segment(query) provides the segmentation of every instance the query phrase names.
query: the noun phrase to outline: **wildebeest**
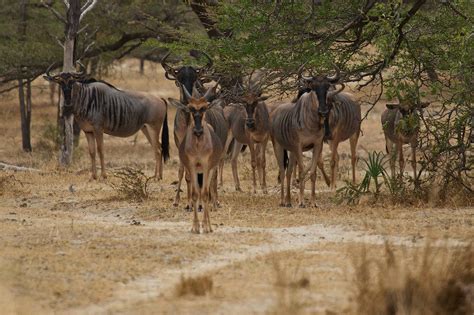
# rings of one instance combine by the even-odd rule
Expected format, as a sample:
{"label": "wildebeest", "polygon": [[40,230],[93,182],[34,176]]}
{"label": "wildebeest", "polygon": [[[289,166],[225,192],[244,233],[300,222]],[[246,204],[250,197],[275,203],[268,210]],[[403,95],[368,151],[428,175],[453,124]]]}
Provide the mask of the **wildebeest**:
{"label": "wildebeest", "polygon": [[382,113],[381,120],[386,142],[386,148],[387,152],[390,156],[391,177],[395,177],[395,161],[398,153],[399,160],[400,176],[403,175],[405,163],[403,155],[403,144],[410,144],[412,153],[412,165],[415,179],[416,177],[416,148],[418,143],[419,123],[419,115],[418,111],[429,106],[430,103],[424,102],[416,104],[415,105],[407,102],[402,102],[398,104],[386,104],[387,109]]}
{"label": "wildebeest", "polygon": [[[166,72],[165,77],[175,81],[180,91],[180,100],[182,104],[187,105],[189,97],[195,88],[201,93],[203,86],[200,79],[211,68],[213,63],[211,58],[203,52],[191,51],[191,56],[197,56],[202,54],[209,60],[205,66],[200,68],[189,66],[174,67],[168,64],[166,61],[170,53],[166,54],[161,63]],[[205,116],[206,122],[210,124],[224,145],[227,138],[228,130],[228,125],[224,117],[224,114],[221,106],[212,106],[207,112]],[[174,137],[175,143],[178,149],[185,136],[190,120],[189,114],[180,106],[177,110],[174,122]],[[181,162],[178,173],[178,185],[174,203],[175,207],[179,204],[182,179],[184,174],[184,166]],[[215,86],[207,96],[209,101],[218,103],[220,100],[214,100],[215,96]],[[189,203],[191,200],[190,196],[191,191],[188,189],[188,202],[187,209],[191,209]],[[188,188],[190,184],[188,183]]]}
{"label": "wildebeest", "polygon": [[243,103],[237,104],[232,104],[224,109],[225,115],[229,123],[232,136],[235,141],[232,142],[232,149],[231,160],[233,177],[236,191],[241,191],[237,168],[237,158],[242,149],[243,145],[248,145],[251,155],[251,160],[253,187],[253,192],[256,193],[256,168],[259,175],[259,181],[263,192],[267,194],[266,181],[266,162],[265,153],[270,133],[270,124],[269,113],[265,101],[268,97],[262,96],[260,91],[248,91],[241,99]]}
{"label": "wildebeest", "polygon": [[[330,98],[329,97],[328,102],[330,110],[328,118],[329,126],[329,135],[327,139],[330,147],[331,153],[330,165],[331,169],[331,175],[330,184],[332,189],[335,189],[336,185],[336,176],[339,162],[338,147],[339,143],[349,139],[351,152],[352,178],[354,184],[356,180],[355,171],[357,157],[356,154],[356,150],[358,139],[360,134],[361,114],[361,108],[359,103],[355,101],[349,93],[340,93]],[[323,177],[325,174],[322,165],[322,161],[320,160],[320,168],[323,172]]]}
{"label": "wildebeest", "polygon": [[195,97],[191,96],[187,97],[188,102],[187,106],[170,98],[170,102],[178,107],[190,117],[190,123],[188,123],[185,135],[179,146],[179,153],[180,159],[186,169],[187,173],[190,177],[192,196],[192,206],[194,213],[193,226],[191,231],[195,233],[200,233],[200,227],[197,212],[198,205],[203,205],[203,213],[202,228],[204,233],[212,232],[209,214],[209,198],[213,199],[214,206],[217,195],[217,168],[221,159],[223,151],[223,145],[221,140],[210,124],[204,119],[209,109],[216,106],[216,103],[209,103],[208,99],[210,95],[211,89],[206,93],[203,97]]}
{"label": "wildebeest", "polygon": [[[96,147],[100,157],[102,178],[106,178],[103,145],[103,133],[119,137],[129,137],[141,129],[154,149],[156,161],[155,175],[158,179],[162,179],[162,158],[165,162],[169,157],[169,140],[167,120],[167,103],[164,99],[137,92],[119,90],[107,82],[86,78],[85,69],[81,64],[82,72],[63,72],[54,75],[50,75],[51,65],[44,76],[47,81],[59,83],[64,96],[64,111],[72,111],[75,119],[86,135],[91,159],[91,175],[93,179],[97,179],[97,173],[95,161]],[[161,128],[161,144],[159,139]]]}
{"label": "wildebeest", "polygon": [[[271,134],[275,152],[280,170],[281,186],[281,206],[291,206],[290,186],[292,170],[296,163],[299,171],[299,183],[300,187],[299,198],[299,203],[300,207],[304,207],[304,179],[309,170],[311,176],[314,176],[315,170],[320,157],[325,131],[329,129],[326,122],[329,112],[329,108],[327,103],[328,99],[333,97],[343,89],[329,91],[331,86],[339,81],[339,72],[335,77],[321,76],[313,76],[304,81],[306,85],[310,90],[302,95],[295,103],[290,103],[281,105],[274,110],[271,115]],[[304,170],[303,157],[302,152],[313,148],[313,154],[310,168]],[[286,200],[284,194],[284,180],[286,172],[287,185]],[[289,161],[286,166],[284,154],[285,150],[289,152]]]}

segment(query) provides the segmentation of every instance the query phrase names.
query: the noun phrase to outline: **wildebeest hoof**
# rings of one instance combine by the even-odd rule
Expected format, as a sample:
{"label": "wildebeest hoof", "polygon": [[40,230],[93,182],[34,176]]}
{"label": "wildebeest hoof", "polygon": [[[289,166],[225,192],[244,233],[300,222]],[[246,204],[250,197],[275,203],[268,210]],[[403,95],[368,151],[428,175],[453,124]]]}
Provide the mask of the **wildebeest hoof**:
{"label": "wildebeest hoof", "polygon": [[306,208],[306,205],[304,203],[300,203],[299,206],[299,208]]}
{"label": "wildebeest hoof", "polygon": [[186,212],[191,212],[192,209],[193,208],[188,205],[186,205],[184,209]]}
{"label": "wildebeest hoof", "polygon": [[213,231],[211,227],[206,225],[204,226],[203,227],[203,233],[212,233]]}
{"label": "wildebeest hoof", "polygon": [[291,203],[287,203],[286,202],[285,207],[290,208],[292,207],[292,204]]}
{"label": "wildebeest hoof", "polygon": [[202,205],[199,205],[198,208],[198,212],[202,212],[203,208]]}
{"label": "wildebeest hoof", "polygon": [[200,234],[200,230],[198,225],[198,227],[193,226],[192,230],[191,228],[191,233],[198,234]]}

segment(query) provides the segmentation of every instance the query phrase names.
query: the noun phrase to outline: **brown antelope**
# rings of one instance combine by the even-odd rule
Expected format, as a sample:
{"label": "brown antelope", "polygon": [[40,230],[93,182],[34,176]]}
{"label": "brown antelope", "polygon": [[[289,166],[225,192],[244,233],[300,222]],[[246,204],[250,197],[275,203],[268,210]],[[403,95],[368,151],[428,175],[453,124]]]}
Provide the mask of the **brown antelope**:
{"label": "brown antelope", "polygon": [[[266,165],[265,153],[270,133],[270,123],[268,110],[264,101],[268,97],[262,96],[260,92],[250,91],[242,97],[243,104],[232,104],[224,109],[225,115],[229,123],[232,136],[235,141],[232,142],[232,149],[231,160],[233,177],[236,191],[241,191],[237,168],[237,158],[244,144],[248,146],[251,154],[252,177],[253,183],[253,192],[256,193],[256,168],[258,172],[260,185],[263,193],[267,194],[266,181],[266,173],[265,169]],[[232,138],[228,137],[228,142]]]}
{"label": "brown antelope", "polygon": [[[195,57],[202,54],[206,57],[208,61],[206,65],[200,68],[189,66],[173,67],[166,62],[170,52],[163,58],[161,63],[165,71],[165,78],[175,81],[180,91],[180,100],[182,104],[187,105],[189,97],[197,87],[199,93],[203,88],[200,78],[207,73],[212,66],[213,61],[207,54],[193,50],[189,53]],[[212,106],[205,116],[206,122],[210,124],[224,145],[226,141],[228,132],[228,125],[224,117],[224,114],[221,106]],[[182,107],[178,107],[174,122],[174,138],[176,146],[179,150],[180,145],[184,138],[190,121],[190,116]],[[173,205],[178,206],[180,199],[181,186],[184,173],[184,165],[180,162],[178,173],[178,186]],[[209,102],[215,98],[215,88],[208,94]],[[188,204],[185,209],[190,210],[191,194],[190,188],[188,190]],[[219,100],[214,100],[214,102],[219,102]],[[188,189],[190,184],[188,181]]]}
{"label": "brown antelope", "polygon": [[[400,172],[400,176],[403,175],[405,163],[403,155],[403,144],[410,144],[411,148],[412,161],[411,161],[415,179],[417,177],[416,170],[416,148],[418,143],[419,123],[419,115],[418,111],[429,106],[430,103],[423,102],[415,105],[415,106],[406,102],[402,102],[398,104],[386,104],[387,109],[382,113],[381,120],[386,142],[386,150],[390,157],[390,165],[392,178],[395,176],[395,161],[398,153]],[[405,121],[408,126],[404,127],[402,122]]]}
{"label": "brown antelope", "polygon": [[202,229],[204,233],[212,232],[209,214],[209,199],[213,199],[213,205],[217,196],[217,168],[221,159],[223,151],[223,146],[221,141],[210,124],[208,124],[204,118],[208,110],[213,107],[217,103],[209,103],[208,99],[211,89],[202,97],[196,98],[192,96],[188,97],[188,104],[185,105],[175,100],[170,99],[170,102],[184,111],[191,117],[183,140],[180,144],[179,151],[179,156],[190,178],[192,195],[192,206],[194,213],[193,225],[191,231],[195,233],[200,233],[200,226],[197,211],[199,205],[203,205],[203,210]]}
{"label": "brown antelope", "polygon": [[[281,175],[281,206],[291,206],[291,197],[290,190],[291,178],[293,167],[297,164],[299,172],[299,183],[300,187],[299,196],[299,206],[304,208],[304,178],[308,172],[314,178],[317,164],[320,158],[325,132],[328,128],[327,123],[327,118],[329,114],[328,100],[342,91],[344,85],[338,90],[330,91],[331,86],[335,84],[339,81],[340,76],[339,71],[334,77],[320,76],[305,78],[305,86],[311,90],[305,93],[298,99],[296,103],[291,103],[279,106],[271,113],[271,135]],[[313,150],[311,165],[306,170],[304,168],[302,151]],[[285,161],[284,154],[285,150],[290,152],[289,161]],[[287,189],[285,199],[284,182],[285,173],[286,173]],[[312,204],[314,201],[314,196],[312,196]]]}
{"label": "brown antelope", "polygon": [[[44,76],[47,81],[59,83],[64,96],[64,110],[71,112],[86,136],[90,154],[92,179],[97,179],[97,174],[95,158],[96,152],[96,144],[100,159],[102,178],[106,178],[103,145],[103,133],[119,137],[129,137],[141,129],[154,149],[156,161],[155,177],[161,180],[163,171],[162,164],[162,158],[166,161],[169,157],[169,147],[167,117],[167,102],[163,99],[142,93],[120,90],[106,82],[93,79],[86,79],[84,66],[81,72],[64,72],[54,75],[50,75],[51,65]],[[160,144],[159,137],[162,128]]]}

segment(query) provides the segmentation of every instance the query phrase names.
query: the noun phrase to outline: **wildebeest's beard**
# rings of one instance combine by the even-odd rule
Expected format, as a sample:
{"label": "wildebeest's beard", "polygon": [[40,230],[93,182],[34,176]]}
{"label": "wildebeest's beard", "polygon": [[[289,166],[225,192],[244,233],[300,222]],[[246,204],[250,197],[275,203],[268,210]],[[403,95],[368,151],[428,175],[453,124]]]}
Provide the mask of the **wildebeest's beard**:
{"label": "wildebeest's beard", "polygon": [[198,137],[200,137],[203,133],[204,130],[203,129],[202,122],[205,110],[203,109],[198,110],[194,109],[191,109],[191,113],[193,118],[194,124],[193,130],[193,134]]}

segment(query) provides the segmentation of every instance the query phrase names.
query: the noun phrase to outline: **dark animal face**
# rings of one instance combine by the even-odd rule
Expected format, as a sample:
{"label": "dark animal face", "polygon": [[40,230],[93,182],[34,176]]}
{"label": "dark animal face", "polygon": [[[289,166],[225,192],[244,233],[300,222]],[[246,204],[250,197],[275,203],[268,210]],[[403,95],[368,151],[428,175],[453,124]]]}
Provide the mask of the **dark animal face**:
{"label": "dark animal face", "polygon": [[403,102],[399,104],[386,104],[387,109],[397,109],[401,114],[404,119],[413,115],[418,115],[417,109],[418,110],[429,106],[429,103],[424,102],[417,105],[411,105]]}
{"label": "dark animal face", "polygon": [[187,89],[187,90],[191,95],[193,91],[193,87],[196,81],[198,80],[200,71],[196,69],[191,66],[184,66],[177,69],[173,69],[175,78],[176,76],[176,81],[182,86]]}
{"label": "dark animal face", "polygon": [[247,93],[243,98],[244,105],[246,113],[246,127],[251,130],[254,130],[256,126],[255,127],[255,122],[256,110],[258,103],[267,99],[268,97],[260,95],[262,94],[260,93]]}
{"label": "dark animal face", "polygon": [[209,102],[203,97],[198,99],[194,98],[189,99],[188,107],[187,107],[192,116],[193,120],[193,134],[198,137],[201,137],[204,131],[203,126],[203,120],[206,111],[209,107]]}
{"label": "dark animal face", "polygon": [[318,112],[321,116],[326,117],[329,113],[330,108],[328,104],[327,98],[328,96],[328,92],[330,88],[335,82],[333,82],[325,76],[315,76],[317,77],[304,78],[304,84],[306,89],[310,89],[316,93],[318,100]]}
{"label": "dark animal face", "polygon": [[74,84],[82,79],[84,79],[82,75],[74,73],[62,72],[58,74],[53,76],[44,75],[43,77],[47,80],[59,84],[62,90],[64,96],[64,100],[66,105],[71,105],[72,87],[73,89]]}

